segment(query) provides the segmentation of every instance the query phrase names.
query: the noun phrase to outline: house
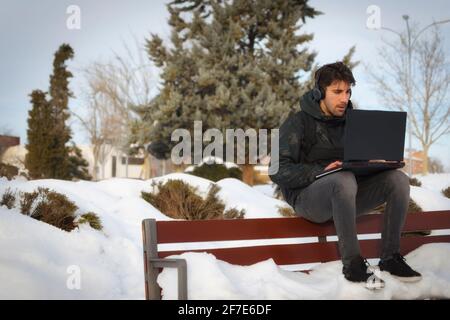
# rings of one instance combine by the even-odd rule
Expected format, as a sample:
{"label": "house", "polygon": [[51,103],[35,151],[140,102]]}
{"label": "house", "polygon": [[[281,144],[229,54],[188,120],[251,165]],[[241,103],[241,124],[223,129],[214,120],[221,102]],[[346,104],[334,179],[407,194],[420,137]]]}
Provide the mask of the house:
{"label": "house", "polygon": [[[135,156],[127,156],[122,152],[116,148],[111,146],[105,146],[102,150],[102,155],[96,165],[94,162],[93,147],[89,145],[77,145],[81,151],[83,158],[89,163],[88,170],[89,174],[96,180],[101,180],[115,177],[120,178],[148,179],[152,177],[164,175],[178,170],[178,168],[172,164],[171,160],[159,160],[150,155],[146,157],[141,153]],[[1,155],[1,161],[7,164],[13,165],[17,167],[21,170],[25,170],[24,162],[27,151],[25,145],[15,144],[18,140],[5,139],[0,141],[4,142],[4,151]]]}
{"label": "house", "polygon": [[4,135],[0,135],[0,157],[1,159],[1,155],[5,152],[7,148],[15,146],[20,145],[20,137]]}
{"label": "house", "polygon": [[409,174],[410,170],[409,169],[411,164],[412,171],[411,169],[411,175],[422,173],[423,168],[423,164],[425,155],[424,155],[423,151],[420,151],[412,149],[410,153],[408,148],[407,150],[406,148],[404,159],[405,163],[405,167],[402,170]]}

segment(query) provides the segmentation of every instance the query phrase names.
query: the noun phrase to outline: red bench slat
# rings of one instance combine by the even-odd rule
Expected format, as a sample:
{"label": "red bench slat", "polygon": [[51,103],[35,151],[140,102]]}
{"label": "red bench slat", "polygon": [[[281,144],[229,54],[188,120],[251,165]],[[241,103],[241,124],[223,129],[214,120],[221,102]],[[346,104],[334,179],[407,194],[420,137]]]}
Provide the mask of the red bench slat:
{"label": "red bench slat", "polygon": [[[274,259],[275,263],[280,265],[297,264],[332,261],[340,259],[337,244],[337,242],[329,242],[325,243],[317,243],[297,244],[275,245],[247,247],[216,249],[168,251],[158,252],[159,257],[162,258],[172,255],[178,255],[185,252],[207,252],[216,256],[216,258],[233,264],[242,265],[249,265],[272,258]],[[401,240],[401,253],[404,255],[417,248],[423,244],[435,242],[450,242],[450,235],[443,236],[411,237],[403,237]],[[360,240],[361,251],[364,258],[379,258],[381,239],[371,239],[369,240]]]}
{"label": "red bench slat", "polygon": [[[329,236],[336,235],[335,229],[333,223],[315,224],[304,219],[303,218],[273,218],[230,220],[170,221],[157,221],[158,244],[169,243],[208,241],[245,240],[283,238]],[[436,211],[424,213],[409,213],[403,230],[404,232],[426,230],[450,229],[450,211]],[[384,214],[372,214],[357,217],[357,234],[376,233],[381,232]]]}

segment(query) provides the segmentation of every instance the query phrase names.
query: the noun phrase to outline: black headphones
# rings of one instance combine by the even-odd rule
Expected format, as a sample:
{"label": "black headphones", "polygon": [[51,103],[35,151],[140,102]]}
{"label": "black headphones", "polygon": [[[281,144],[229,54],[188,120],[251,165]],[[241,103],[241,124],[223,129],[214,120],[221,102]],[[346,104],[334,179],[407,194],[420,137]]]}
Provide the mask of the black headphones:
{"label": "black headphones", "polygon": [[[323,99],[325,98],[325,92],[319,85],[320,76],[324,68],[328,67],[329,68],[334,68],[334,66],[330,64],[328,64],[319,68],[315,73],[315,84],[313,89],[312,92],[314,100],[315,100],[318,102]],[[350,98],[352,94],[352,92],[351,87],[350,89]]]}
{"label": "black headphones", "polygon": [[312,92],[314,100],[318,101],[318,102],[324,98],[325,98],[325,93],[324,91],[319,85],[320,74],[323,69],[325,66],[320,67],[315,73],[315,84],[313,89]]}

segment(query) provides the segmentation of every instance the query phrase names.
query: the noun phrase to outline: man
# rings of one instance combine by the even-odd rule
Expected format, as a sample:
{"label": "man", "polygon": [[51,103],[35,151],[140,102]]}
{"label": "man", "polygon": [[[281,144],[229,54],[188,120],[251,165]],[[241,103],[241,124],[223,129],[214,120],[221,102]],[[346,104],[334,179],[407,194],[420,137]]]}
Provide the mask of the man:
{"label": "man", "polygon": [[[315,74],[315,88],[304,95],[300,101],[301,111],[289,116],[280,127],[280,148],[278,172],[268,172],[272,181],[279,185],[285,199],[295,210],[298,215],[315,223],[321,223],[332,219],[336,228],[340,253],[343,266],[343,273],[346,279],[353,282],[366,282],[374,279],[375,275],[368,271],[368,262],[361,256],[357,235],[355,218],[386,202],[386,206],[382,236],[382,248],[379,266],[381,271],[385,271],[405,282],[420,281],[421,275],[410,268],[399,252],[401,231],[404,223],[409,201],[409,178],[399,170],[389,170],[367,176],[356,176],[350,171],[341,171],[330,174],[319,179],[314,177],[321,172],[340,166],[343,158],[343,138],[346,110],[351,109],[351,87],[355,85],[355,80],[350,69],[341,62],[323,65]],[[383,281],[377,278],[383,288]]]}

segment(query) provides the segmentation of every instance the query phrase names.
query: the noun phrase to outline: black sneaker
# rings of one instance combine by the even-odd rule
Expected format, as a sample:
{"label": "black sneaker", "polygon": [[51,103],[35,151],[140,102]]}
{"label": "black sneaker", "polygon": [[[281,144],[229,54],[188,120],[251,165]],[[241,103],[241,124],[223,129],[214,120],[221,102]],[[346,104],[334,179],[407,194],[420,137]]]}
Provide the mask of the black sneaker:
{"label": "black sneaker", "polygon": [[366,282],[366,288],[371,289],[380,289],[384,287],[384,281],[378,277],[370,270],[370,266],[366,259],[362,258],[361,256],[357,256],[352,259],[348,265],[343,265],[343,271],[344,277],[348,280],[352,282]]}
{"label": "black sneaker", "polygon": [[422,277],[421,274],[413,270],[406,262],[404,257],[398,253],[395,253],[391,258],[380,260],[379,265],[381,271],[386,271],[390,273],[394,277],[404,282],[415,282],[420,281]]}

